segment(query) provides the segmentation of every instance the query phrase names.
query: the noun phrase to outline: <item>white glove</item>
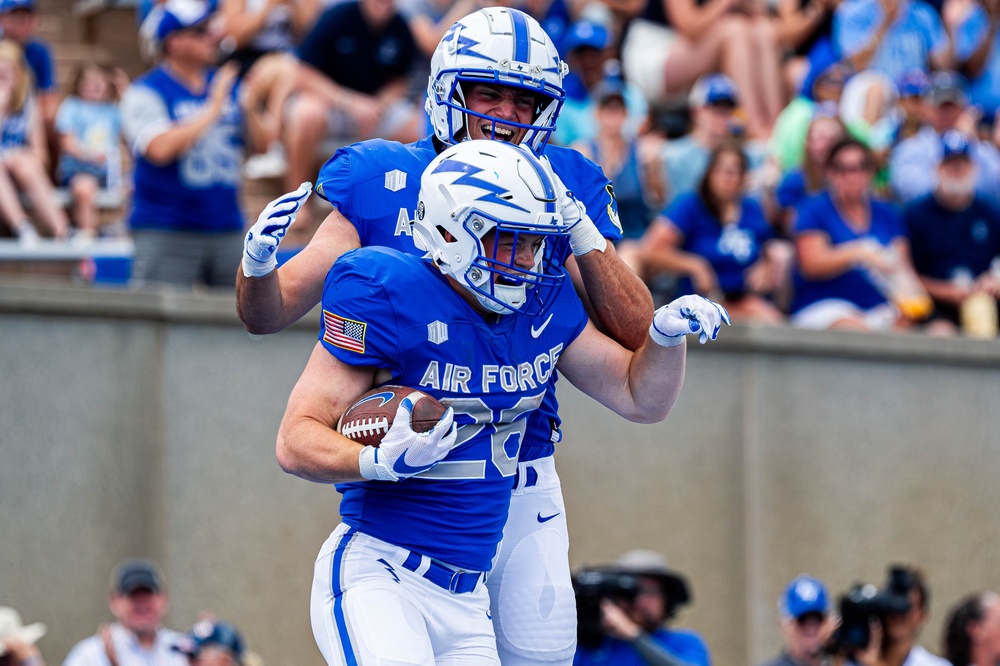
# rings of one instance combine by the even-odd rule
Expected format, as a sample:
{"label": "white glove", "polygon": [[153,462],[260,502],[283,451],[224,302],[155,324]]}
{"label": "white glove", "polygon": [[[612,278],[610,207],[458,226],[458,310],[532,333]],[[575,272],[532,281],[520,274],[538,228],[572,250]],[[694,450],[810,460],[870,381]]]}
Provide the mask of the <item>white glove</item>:
{"label": "white glove", "polygon": [[565,225],[569,227],[571,248],[575,256],[581,256],[593,250],[604,252],[607,246],[607,242],[588,214],[585,207],[564,184],[552,167],[547,158],[543,158],[543,162],[547,165],[550,177],[556,190],[557,200],[556,204]]}
{"label": "white glove", "polygon": [[724,307],[699,295],[687,295],[674,300],[656,311],[650,329],[650,335],[654,342],[662,346],[669,347],[680,345],[686,335],[698,333],[700,343],[704,344],[710,339],[715,341],[723,323],[730,325],[732,320]]}
{"label": "white glove", "polygon": [[298,211],[312,193],[312,182],[303,182],[296,191],[281,196],[267,205],[245,237],[242,269],[245,277],[262,277],[273,271],[277,264],[275,254],[278,246],[293,222]]}
{"label": "white glove", "polygon": [[416,433],[411,427],[412,402],[408,396],[401,401],[391,427],[383,438],[379,447],[364,446],[359,455],[360,472],[363,477],[370,480],[395,481],[407,478],[431,468],[443,459],[455,445],[458,433],[453,422],[454,411],[450,406],[433,429],[425,433]]}

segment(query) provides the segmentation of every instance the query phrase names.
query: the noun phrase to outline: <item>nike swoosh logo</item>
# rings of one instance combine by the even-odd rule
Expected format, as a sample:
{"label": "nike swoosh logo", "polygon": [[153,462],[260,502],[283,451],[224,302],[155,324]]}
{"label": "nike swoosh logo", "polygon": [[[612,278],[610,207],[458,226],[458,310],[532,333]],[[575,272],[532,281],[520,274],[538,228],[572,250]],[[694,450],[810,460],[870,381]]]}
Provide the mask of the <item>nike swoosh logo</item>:
{"label": "nike swoosh logo", "polygon": [[530,331],[532,338],[538,338],[542,333],[548,325],[552,318],[554,313],[550,313],[548,317],[539,328],[531,327]]}
{"label": "nike swoosh logo", "polygon": [[384,405],[392,399],[394,395],[390,390],[385,392],[381,392],[370,396],[356,404],[362,404],[376,399],[381,400],[380,404],[376,407],[380,407]]}
{"label": "nike swoosh logo", "polygon": [[393,465],[393,471],[402,475],[412,475],[426,470],[433,465],[427,465],[416,467],[408,465],[405,461],[405,455],[401,455],[395,462]]}
{"label": "nike swoosh logo", "polygon": [[560,511],[550,516],[545,517],[544,518],[540,512],[537,515],[537,521],[540,523],[544,523],[549,521],[560,515]]}

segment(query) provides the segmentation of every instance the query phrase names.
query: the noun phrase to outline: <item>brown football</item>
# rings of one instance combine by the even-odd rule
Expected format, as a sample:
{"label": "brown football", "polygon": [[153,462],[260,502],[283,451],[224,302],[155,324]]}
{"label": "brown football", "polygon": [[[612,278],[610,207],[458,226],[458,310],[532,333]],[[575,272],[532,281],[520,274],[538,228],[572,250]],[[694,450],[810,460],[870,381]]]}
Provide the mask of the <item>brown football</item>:
{"label": "brown football", "polygon": [[369,446],[379,446],[383,438],[391,426],[401,401],[408,396],[413,404],[410,426],[416,432],[427,432],[434,427],[446,411],[446,407],[433,397],[421,391],[407,387],[392,385],[383,385],[365,393],[341,416],[336,429],[347,438]]}

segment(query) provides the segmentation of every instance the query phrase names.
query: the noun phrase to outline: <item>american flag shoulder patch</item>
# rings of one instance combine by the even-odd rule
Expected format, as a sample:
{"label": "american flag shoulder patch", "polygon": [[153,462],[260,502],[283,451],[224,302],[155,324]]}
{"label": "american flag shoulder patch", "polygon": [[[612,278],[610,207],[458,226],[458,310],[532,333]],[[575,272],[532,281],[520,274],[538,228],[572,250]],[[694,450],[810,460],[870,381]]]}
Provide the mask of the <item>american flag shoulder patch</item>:
{"label": "american flag shoulder patch", "polygon": [[345,318],[323,309],[324,329],[323,341],[338,347],[359,353],[365,353],[365,335],[367,327],[366,323]]}

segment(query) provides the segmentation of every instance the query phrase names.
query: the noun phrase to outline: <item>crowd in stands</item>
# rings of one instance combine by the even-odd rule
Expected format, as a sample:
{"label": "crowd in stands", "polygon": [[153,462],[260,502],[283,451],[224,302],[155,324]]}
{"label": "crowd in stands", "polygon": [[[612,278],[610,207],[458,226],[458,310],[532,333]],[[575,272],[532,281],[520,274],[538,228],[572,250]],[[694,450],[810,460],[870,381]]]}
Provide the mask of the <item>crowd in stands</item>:
{"label": "crowd in stands", "polygon": [[[996,326],[1000,279],[1000,5],[997,0],[517,0],[550,33],[570,69],[554,142],[574,147],[604,168],[615,188],[623,236],[618,251],[661,301],[687,291],[723,300],[737,321],[860,330],[910,329],[989,336]],[[122,228],[136,240],[133,282],[231,285],[245,223],[238,192],[245,177],[280,176],[287,192],[312,179],[337,146],[370,137],[410,142],[430,133],[423,107],[431,54],[451,23],[488,0],[171,0],[138,4],[138,38],[152,68],[130,85],[111,63],[84,63],[69,87],[55,80],[51,48],[37,38],[37,0],[0,0],[0,110],[0,218],[3,233],[28,246],[43,237],[88,241]],[[102,229],[94,200],[101,189],[126,190],[125,226]],[[307,205],[300,213],[298,231],[314,229],[325,213]],[[66,210],[54,194],[55,186],[67,188],[72,202]]]}
{"label": "crowd in stands", "polygon": [[[761,666],[993,666],[1000,661],[1000,595],[992,591],[978,591],[949,602],[938,649],[927,649],[923,630],[930,616],[931,589],[924,570],[913,564],[891,564],[884,585],[857,583],[834,599],[821,579],[803,574],[791,579],[778,597],[775,616],[781,632],[781,651]],[[713,662],[711,647],[699,632],[682,626],[677,614],[695,600],[686,576],[670,568],[660,553],[638,549],[626,552],[610,565],[580,569],[574,577],[578,614],[578,646],[573,665],[656,666],[710,666]],[[201,612],[187,634],[168,629],[164,623],[171,604],[163,574],[153,561],[142,559],[125,559],[112,571],[108,605],[112,621],[99,623],[95,633],[77,642],[63,661],[63,666],[133,666],[152,663],[170,666],[261,666],[262,659],[248,648],[240,631],[231,623],[217,619],[211,612]],[[37,644],[49,631],[42,621],[25,625],[16,609],[0,605],[0,666],[45,666]]]}

